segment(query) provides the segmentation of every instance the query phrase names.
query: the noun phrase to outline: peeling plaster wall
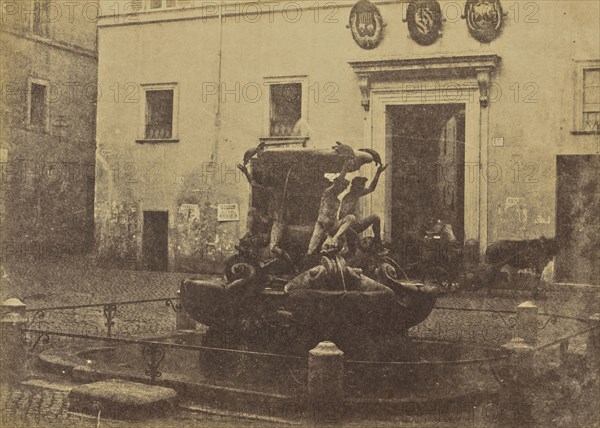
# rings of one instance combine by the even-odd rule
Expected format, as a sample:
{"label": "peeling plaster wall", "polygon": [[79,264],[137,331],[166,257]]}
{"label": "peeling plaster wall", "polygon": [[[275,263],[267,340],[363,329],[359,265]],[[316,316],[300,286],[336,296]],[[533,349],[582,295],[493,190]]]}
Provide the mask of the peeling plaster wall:
{"label": "peeling plaster wall", "polygon": [[[239,238],[239,222],[217,222],[217,206],[214,201],[222,203],[239,203],[238,198],[220,194],[217,186],[198,182],[193,191],[183,191],[179,196],[176,203],[179,208],[177,214],[175,231],[176,235],[174,250],[175,256],[175,269],[188,271],[218,272],[225,258],[234,253],[234,244]],[[197,211],[183,209],[187,204],[197,207]]]}
{"label": "peeling plaster wall", "polygon": [[141,232],[139,209],[137,204],[127,203],[115,203],[96,204],[96,218],[97,230],[102,231],[97,238],[99,243],[98,248],[101,263],[104,262],[127,268],[133,268],[137,266],[137,260],[139,255],[137,238]]}

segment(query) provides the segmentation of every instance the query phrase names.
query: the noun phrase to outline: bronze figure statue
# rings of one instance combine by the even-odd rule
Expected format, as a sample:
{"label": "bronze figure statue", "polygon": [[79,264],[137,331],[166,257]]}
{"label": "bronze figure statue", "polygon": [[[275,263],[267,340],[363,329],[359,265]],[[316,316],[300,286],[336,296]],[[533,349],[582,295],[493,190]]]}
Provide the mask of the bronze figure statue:
{"label": "bronze figure statue", "polygon": [[338,197],[347,187],[349,182],[344,178],[348,171],[354,164],[354,158],[349,158],[344,163],[339,176],[334,179],[332,184],[323,193],[320,202],[317,221],[308,248],[307,255],[313,255],[324,243],[328,235],[332,238],[328,243],[330,250],[339,249],[339,245],[340,239],[355,221],[354,215],[350,215],[338,218],[338,211],[340,207],[340,202]]}
{"label": "bronze figure statue", "polygon": [[247,221],[247,233],[245,236],[246,240],[259,236],[266,226],[270,228],[269,250],[276,256],[283,259],[292,265],[294,264],[289,255],[280,247],[280,243],[285,232],[286,228],[285,197],[286,189],[279,191],[273,187],[264,185],[256,181],[250,174],[245,164],[236,164],[252,187],[253,191],[257,191],[266,196],[265,200],[262,205],[262,209],[251,207],[248,212]]}
{"label": "bronze figure statue", "polygon": [[376,189],[380,176],[386,169],[388,165],[379,165],[376,173],[368,188],[366,186],[367,178],[363,177],[356,177],[352,180],[349,192],[343,197],[340,208],[339,217],[341,219],[353,215],[355,218],[350,227],[355,234],[358,235],[371,227],[374,234],[374,240],[376,245],[381,246],[382,241],[381,234],[381,221],[379,216],[375,214],[370,215],[364,218],[360,219],[358,215],[359,209],[359,199],[371,193]]}

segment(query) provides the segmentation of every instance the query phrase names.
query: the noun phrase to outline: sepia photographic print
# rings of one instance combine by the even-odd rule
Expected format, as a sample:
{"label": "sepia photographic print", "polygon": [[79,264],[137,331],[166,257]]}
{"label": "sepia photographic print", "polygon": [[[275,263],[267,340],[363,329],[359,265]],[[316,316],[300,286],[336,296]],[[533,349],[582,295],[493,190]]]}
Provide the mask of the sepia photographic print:
{"label": "sepia photographic print", "polygon": [[9,427],[512,427],[600,427],[600,1],[589,0],[0,0],[0,234],[0,427]]}

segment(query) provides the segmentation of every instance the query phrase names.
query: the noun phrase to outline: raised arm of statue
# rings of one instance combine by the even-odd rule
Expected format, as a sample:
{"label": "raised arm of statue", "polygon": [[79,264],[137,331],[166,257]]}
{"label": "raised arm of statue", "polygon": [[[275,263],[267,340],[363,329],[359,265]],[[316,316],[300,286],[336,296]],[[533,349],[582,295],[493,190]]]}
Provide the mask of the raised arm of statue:
{"label": "raised arm of statue", "polygon": [[387,164],[385,165],[380,165],[377,170],[375,175],[369,186],[362,195],[366,195],[371,193],[376,189],[381,173],[386,169],[388,165]]}
{"label": "raised arm of statue", "polygon": [[252,185],[253,180],[249,173],[249,172],[246,166],[239,163],[236,164],[236,165],[239,170],[243,173],[249,183],[250,184]]}
{"label": "raised arm of statue", "polygon": [[244,175],[248,181],[252,188],[258,188],[266,190],[272,190],[271,188],[260,183],[255,180],[254,179],[250,174],[247,167],[246,166],[239,163],[236,166]]}

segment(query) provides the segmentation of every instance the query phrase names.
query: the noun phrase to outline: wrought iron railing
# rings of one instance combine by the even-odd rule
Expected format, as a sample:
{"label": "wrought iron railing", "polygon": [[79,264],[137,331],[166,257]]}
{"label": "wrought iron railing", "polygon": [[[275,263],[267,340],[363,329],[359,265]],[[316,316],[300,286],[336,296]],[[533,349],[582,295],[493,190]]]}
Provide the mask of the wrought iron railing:
{"label": "wrought iron railing", "polygon": [[172,138],[172,123],[154,123],[152,124],[146,124],[145,131],[145,139],[168,139]]}
{"label": "wrought iron railing", "polygon": [[[116,336],[114,331],[116,315],[126,307],[162,303],[163,308],[173,314],[183,309],[176,296],[154,299],[39,308],[26,310],[29,317],[29,325],[23,330],[25,342],[29,351],[34,352],[41,345],[52,345],[52,340],[87,343],[97,342],[118,345],[135,345],[140,347],[140,360],[145,367],[143,373],[152,383],[162,376],[162,365],[168,352],[175,350],[197,353],[199,357],[206,352],[216,354],[218,359],[233,355],[242,358],[287,362],[290,374],[297,384],[304,386],[307,361],[307,356],[290,355],[244,349],[226,348],[184,343],[180,343],[137,337]],[[457,366],[477,368],[481,373],[491,373],[495,378],[502,377],[497,374],[498,370],[503,370],[504,364],[511,354],[500,350],[498,346],[490,347],[479,346],[484,352],[476,355],[472,358],[466,357],[451,360],[425,361],[375,361],[345,360],[345,368],[349,377],[365,369],[388,370],[402,370],[407,367],[429,369]],[[40,321],[48,318],[51,313],[65,313],[69,315],[76,311],[83,310],[96,307],[102,314],[104,322],[102,334],[87,334],[61,330],[35,327]],[[588,334],[595,329],[599,329],[597,325],[590,326],[588,320],[571,316],[544,313],[538,315],[537,324],[538,331],[543,331],[558,324],[559,319],[585,324],[587,328],[554,333],[550,341],[541,341],[532,348],[536,352],[543,352],[549,348],[559,346],[562,355],[566,354],[570,341]],[[495,327],[501,326],[510,332],[510,337],[505,337],[505,343],[514,337],[517,322],[515,311],[468,308],[460,308],[439,306],[431,313],[447,311],[459,313],[486,314],[481,319]],[[173,321],[168,329],[172,332],[176,329]],[[295,376],[291,367],[303,373]],[[276,363],[276,367],[283,367],[283,363]]]}
{"label": "wrought iron railing", "polygon": [[[104,324],[106,336],[111,337],[115,334],[115,320],[119,311],[123,311],[123,307],[157,303],[164,303],[164,309],[171,308],[173,315],[183,309],[177,297],[167,297],[162,298],[121,301],[105,303],[96,303],[77,305],[73,305],[50,307],[34,308],[26,310],[28,318],[28,327],[32,328],[43,323],[49,327],[53,327],[53,324],[57,324],[63,327],[66,325],[79,325],[78,331],[85,332],[87,326],[98,334],[100,332],[98,319],[94,320],[85,319],[86,316],[90,318],[90,313],[83,310],[98,308],[97,314],[101,313],[104,319]],[[165,322],[165,330],[170,330],[173,323],[170,319]],[[139,329],[133,332],[131,329],[124,331],[130,335],[142,333]],[[83,312],[82,317],[71,319],[79,312]],[[158,330],[152,330],[148,329],[145,333],[158,333]],[[50,314],[55,314],[53,323]]]}
{"label": "wrought iron railing", "polygon": [[78,339],[83,341],[96,342],[125,345],[139,345],[141,348],[141,355],[146,365],[145,374],[152,382],[163,375],[160,368],[165,358],[167,351],[176,349],[200,353],[209,352],[220,354],[221,356],[228,355],[235,355],[243,357],[247,357],[251,356],[256,358],[282,360],[290,362],[299,363],[304,367],[308,358],[298,356],[236,349],[205,346],[177,343],[162,342],[162,341],[87,335],[83,334],[69,333],[57,331],[39,330],[27,328],[23,332],[30,337],[28,349],[31,353],[41,344],[50,345],[53,339],[67,339],[71,341]]}

